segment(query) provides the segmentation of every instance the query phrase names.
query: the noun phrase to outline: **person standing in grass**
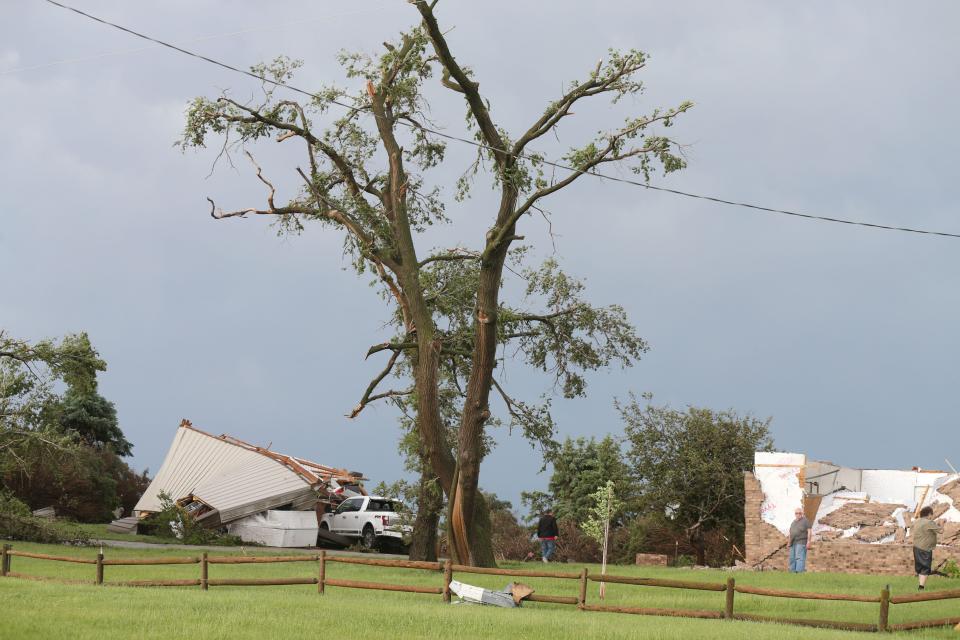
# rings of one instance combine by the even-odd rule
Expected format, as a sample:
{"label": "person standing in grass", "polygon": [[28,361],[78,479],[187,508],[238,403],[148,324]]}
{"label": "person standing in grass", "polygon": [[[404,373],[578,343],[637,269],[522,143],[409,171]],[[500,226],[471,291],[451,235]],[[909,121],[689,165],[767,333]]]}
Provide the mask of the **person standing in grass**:
{"label": "person standing in grass", "polygon": [[791,524],[789,532],[789,568],[790,572],[799,573],[804,572],[807,552],[810,546],[812,535],[812,528],[810,522],[805,516],[802,508],[795,509],[795,519]]}
{"label": "person standing in grass", "polygon": [[542,556],[542,562],[548,563],[556,548],[556,540],[558,536],[558,525],[551,508],[547,508],[538,523],[537,532],[537,536],[541,544]]}
{"label": "person standing in grass", "polygon": [[937,534],[942,532],[942,527],[929,518],[933,515],[932,507],[926,506],[921,509],[919,518],[913,522],[911,533],[915,564],[915,572],[918,577],[918,590],[924,590],[926,581],[932,570],[933,551],[937,543]]}

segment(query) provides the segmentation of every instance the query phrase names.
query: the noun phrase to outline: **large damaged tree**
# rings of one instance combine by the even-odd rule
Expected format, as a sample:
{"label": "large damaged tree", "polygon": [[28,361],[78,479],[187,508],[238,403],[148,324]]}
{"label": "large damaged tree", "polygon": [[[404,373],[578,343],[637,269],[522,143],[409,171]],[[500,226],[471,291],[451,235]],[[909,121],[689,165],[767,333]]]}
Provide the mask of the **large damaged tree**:
{"label": "large damaged tree", "polygon": [[[540,202],[605,164],[625,164],[644,176],[657,166],[669,172],[685,166],[669,138],[649,132],[656,125],[665,127],[690,104],[629,119],[563,156],[561,173],[530,145],[556,130],[578,102],[601,96],[618,100],[641,92],[637,74],[645,67],[646,57],[640,51],[611,52],[580,81],[571,83],[516,139],[495,122],[489,102],[472,73],[455,59],[432,11],[437,3],[413,2],[422,20],[376,59],[360,54],[341,54],[340,61],[356,90],[324,86],[303,103],[279,97],[277,84],[288,82],[298,64],[282,58],[252,70],[265,80],[263,97],[257,102],[242,102],[225,95],[213,100],[198,97],[190,106],[182,146],[204,146],[210,134],[217,134],[228,151],[267,137],[302,145],[303,162],[286,170],[299,175],[301,191],[286,202],[278,202],[274,184],[249,155],[267,192],[265,206],[224,211],[211,200],[211,216],[220,219],[258,214],[273,217],[282,230],[297,234],[312,224],[340,231],[357,272],[373,274],[390,308],[395,338],[370,348],[366,357],[384,357],[386,362],[349,415],[354,417],[373,401],[390,400],[404,409],[424,487],[436,483],[448,500],[450,553],[461,563],[493,565],[487,508],[478,485],[481,462],[492,441],[487,428],[499,422],[494,410],[501,407],[505,419],[548,452],[556,445],[548,397],[532,403],[515,398],[494,373],[505,358],[516,358],[555,377],[556,388],[567,398],[585,394],[584,372],[613,364],[629,365],[647,349],[619,306],[593,307],[584,298],[582,285],[562,272],[554,259],[539,266],[529,266],[518,228],[531,213],[543,213]],[[429,170],[444,162],[445,139],[434,130],[422,88],[437,72],[443,86],[462,95],[468,110],[468,127],[478,149],[477,159],[453,188],[455,202],[462,202],[477,175],[488,170],[499,198],[481,237],[458,236],[453,246],[425,251],[424,231],[431,225],[453,224],[440,187],[428,184]],[[502,300],[505,270],[524,280],[524,296],[514,305]],[[385,388],[389,380],[401,381],[393,388]]]}

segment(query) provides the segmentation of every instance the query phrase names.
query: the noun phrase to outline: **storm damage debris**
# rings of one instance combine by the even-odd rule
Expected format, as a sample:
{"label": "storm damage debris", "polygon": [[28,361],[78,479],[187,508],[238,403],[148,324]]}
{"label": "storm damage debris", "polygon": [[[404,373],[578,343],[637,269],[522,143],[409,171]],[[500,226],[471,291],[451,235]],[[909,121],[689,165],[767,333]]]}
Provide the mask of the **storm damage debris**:
{"label": "storm damage debris", "polygon": [[[361,474],[319,464],[306,459],[278,453],[267,448],[257,446],[228,435],[215,436],[195,428],[189,421],[183,419],[162,465],[148,488],[134,508],[134,513],[139,519],[162,510],[161,493],[166,495],[194,516],[198,523],[210,527],[232,526],[240,536],[252,535],[251,542],[275,541],[287,547],[292,540],[299,542],[309,537],[316,541],[318,503],[337,504],[347,497],[366,494],[359,483]],[[283,511],[310,512],[306,517],[274,515]],[[303,529],[312,529],[312,533],[303,533]]]}
{"label": "storm damage debris", "polygon": [[867,544],[910,543],[910,528],[922,507],[932,507],[932,518],[945,528],[938,541],[940,545],[960,547],[960,474],[916,468],[909,470],[884,470],[847,468],[829,462],[809,461],[804,454],[777,452],[756,452],[754,474],[763,495],[759,515],[762,523],[770,525],[786,535],[797,508],[802,508],[813,523],[814,539],[823,543],[848,542]]}
{"label": "storm damage debris", "polygon": [[456,581],[450,581],[450,591],[458,596],[459,600],[454,604],[478,604],[510,608],[520,607],[522,601],[534,593],[533,589],[522,583],[511,583],[499,591],[490,590]]}
{"label": "storm damage debris", "polygon": [[897,529],[896,525],[884,525],[882,526],[863,526],[852,536],[856,539],[868,543],[878,542],[896,533]]}
{"label": "storm damage debris", "polygon": [[943,484],[938,490],[939,493],[950,498],[954,505],[960,504],[960,478],[959,478]]}
{"label": "storm damage debris", "polygon": [[830,462],[808,461],[804,454],[758,451],[754,457],[754,473],[763,495],[760,511],[760,519],[786,536],[795,511],[799,507],[804,509],[813,522],[814,539],[823,542],[856,542],[864,544],[907,543],[910,539],[910,527],[922,507],[932,507],[934,519],[945,529],[939,538],[939,545],[960,546],[960,474],[915,468],[908,471],[841,467]]}
{"label": "storm damage debris", "polygon": [[898,509],[905,509],[905,505],[901,504],[873,503],[861,503],[849,502],[838,509],[819,519],[820,524],[834,528],[844,530],[853,527],[875,527],[885,522],[894,522],[893,514]]}

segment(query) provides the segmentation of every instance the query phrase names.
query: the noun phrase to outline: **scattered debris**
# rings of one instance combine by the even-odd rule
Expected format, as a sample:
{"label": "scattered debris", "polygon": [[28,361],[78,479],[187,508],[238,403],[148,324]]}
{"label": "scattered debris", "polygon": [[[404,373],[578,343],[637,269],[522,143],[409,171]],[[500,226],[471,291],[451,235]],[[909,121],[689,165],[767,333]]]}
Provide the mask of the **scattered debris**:
{"label": "scattered debris", "polygon": [[139,520],[137,517],[131,516],[112,521],[106,528],[108,532],[128,534],[136,534]]}
{"label": "scattered debris", "polygon": [[245,517],[228,524],[227,528],[228,534],[235,535],[248,542],[254,542],[273,547],[301,547],[316,545],[319,528],[316,515],[313,511],[287,511],[269,510],[254,515]]}
{"label": "scattered debris", "polygon": [[856,539],[868,543],[878,542],[896,534],[897,527],[893,525],[884,525],[882,526],[866,526],[859,529],[852,537]]}
{"label": "scattered debris", "polygon": [[899,504],[877,503],[857,503],[851,502],[843,505],[838,509],[819,519],[819,524],[843,530],[853,527],[875,527],[883,523],[893,521],[893,513],[898,509],[904,509],[905,505]]}
{"label": "scattered debris", "polygon": [[473,604],[479,604],[509,608],[520,607],[522,601],[534,593],[533,589],[522,583],[510,583],[502,591],[494,591],[456,581],[450,581],[450,591],[458,596],[460,600],[456,603]]}
{"label": "scattered debris", "polygon": [[953,504],[957,504],[960,503],[960,478],[958,478],[942,485],[938,490],[939,493],[950,498]]}
{"label": "scattered debris", "polygon": [[948,503],[939,501],[929,505],[932,508],[933,512],[929,518],[929,519],[936,520],[942,516],[950,509],[952,505]]}

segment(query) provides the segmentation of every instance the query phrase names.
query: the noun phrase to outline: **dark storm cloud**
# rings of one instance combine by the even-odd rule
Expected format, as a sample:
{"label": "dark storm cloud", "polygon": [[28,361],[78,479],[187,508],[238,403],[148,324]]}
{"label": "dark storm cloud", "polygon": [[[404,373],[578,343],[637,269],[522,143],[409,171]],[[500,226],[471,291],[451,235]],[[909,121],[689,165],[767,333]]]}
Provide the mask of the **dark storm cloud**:
{"label": "dark storm cloud", "polygon": [[[354,423],[343,418],[378,365],[361,359],[367,347],[381,339],[385,314],[369,287],[343,268],[340,238],[314,229],[298,239],[278,239],[263,220],[214,222],[205,214],[207,194],[229,207],[261,203],[263,194],[244,161],[206,178],[216,152],[182,155],[173,148],[187,100],[227,88],[240,99],[256,92],[256,82],[164,50],[153,49],[0,74],[5,126],[0,131],[2,327],[33,339],[86,329],[111,367],[101,382],[135,447],[135,466],[157,468],[181,416],[210,431],[225,432],[389,480],[402,475],[392,411],[368,410]],[[693,201],[585,178],[564,196],[550,202],[558,253],[569,270],[587,279],[593,302],[623,304],[654,349],[636,368],[591,376],[590,398],[555,405],[563,434],[599,435],[620,430],[611,400],[632,390],[653,392],[658,401],[712,406],[771,416],[778,446],[839,462],[872,467],[941,466],[944,455],[960,458],[952,417],[957,414],[960,241],[812,223]],[[498,118],[515,130],[534,120],[564,82],[583,75],[610,46],[650,52],[646,96],[627,107],[640,112],[690,99],[698,105],[671,133],[689,146],[690,169],[655,181],[668,186],[826,215],[960,232],[955,198],[959,59],[953,28],[960,14],[954,3],[579,3],[444,2],[437,8],[460,61],[474,68]],[[83,1],[82,8],[243,67],[284,53],[307,61],[295,82],[309,88],[341,79],[334,58],[340,48],[372,50],[416,21],[413,9],[401,2],[252,4],[172,2],[154,6]],[[41,2],[17,1],[0,6],[0,71],[144,47],[144,43]],[[484,467],[483,485],[515,501],[520,490],[545,484],[537,458],[519,438],[504,438]],[[435,233],[435,244],[480,237],[491,210],[483,185],[472,200],[451,209],[457,227]],[[544,151],[554,156],[627,113],[600,105],[582,110]],[[461,98],[434,88],[435,116],[453,134],[464,134]],[[267,171],[289,170],[291,154],[268,147],[258,151]],[[531,395],[542,391],[547,381],[529,382],[517,364],[507,366],[507,378]],[[542,220],[529,219],[524,230],[545,256],[551,249]],[[470,149],[457,149],[438,179],[448,183],[469,161]],[[198,42],[203,35],[245,32]]]}

